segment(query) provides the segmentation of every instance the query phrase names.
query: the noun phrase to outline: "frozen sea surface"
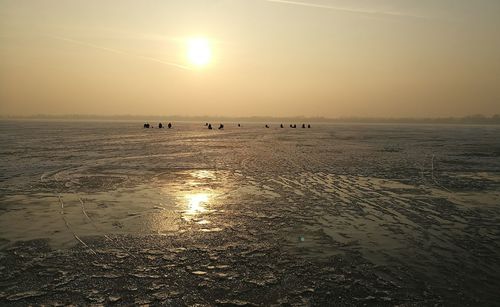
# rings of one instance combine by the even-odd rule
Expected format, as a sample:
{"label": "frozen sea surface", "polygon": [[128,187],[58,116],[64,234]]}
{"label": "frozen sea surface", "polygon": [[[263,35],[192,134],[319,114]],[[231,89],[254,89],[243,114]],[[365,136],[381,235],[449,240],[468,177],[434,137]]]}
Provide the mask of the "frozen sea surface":
{"label": "frozen sea surface", "polygon": [[208,130],[202,124],[174,123],[174,129],[142,129],[142,123],[97,122],[1,121],[0,129],[0,304],[84,304],[249,305],[496,305],[500,299],[500,126],[362,125],[313,125],[311,129],[280,129],[276,123],[266,130],[263,124],[226,124],[225,130]]}

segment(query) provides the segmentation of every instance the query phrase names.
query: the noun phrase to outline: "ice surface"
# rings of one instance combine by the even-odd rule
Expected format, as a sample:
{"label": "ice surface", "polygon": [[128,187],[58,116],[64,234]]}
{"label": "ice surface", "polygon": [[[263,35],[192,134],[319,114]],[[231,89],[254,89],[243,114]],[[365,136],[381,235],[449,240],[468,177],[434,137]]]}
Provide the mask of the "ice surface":
{"label": "ice surface", "polygon": [[463,305],[493,304],[499,301],[500,239],[500,128],[493,126],[358,125],[316,125],[311,129],[280,129],[278,123],[265,130],[262,125],[226,124],[224,130],[208,130],[202,124],[180,123],[173,129],[143,129],[141,123],[115,122],[75,122],[2,121],[0,127],[0,304],[57,303],[101,304],[246,305],[288,304],[295,305],[362,305],[367,304],[390,305],[406,303]]}

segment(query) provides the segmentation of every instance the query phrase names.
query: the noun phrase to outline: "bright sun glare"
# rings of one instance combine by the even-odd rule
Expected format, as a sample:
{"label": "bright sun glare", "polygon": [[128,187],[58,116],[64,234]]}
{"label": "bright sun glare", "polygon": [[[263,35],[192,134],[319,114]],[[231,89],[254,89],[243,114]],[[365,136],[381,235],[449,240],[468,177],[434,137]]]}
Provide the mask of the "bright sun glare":
{"label": "bright sun glare", "polygon": [[187,56],[189,61],[192,65],[200,67],[205,66],[210,62],[212,55],[210,45],[208,40],[204,38],[193,38],[188,40],[187,45]]}
{"label": "bright sun glare", "polygon": [[197,194],[191,194],[186,196],[186,197],[188,201],[188,208],[187,213],[192,214],[194,214],[205,211],[204,205],[209,199],[209,198],[208,194],[204,193],[199,193]]}

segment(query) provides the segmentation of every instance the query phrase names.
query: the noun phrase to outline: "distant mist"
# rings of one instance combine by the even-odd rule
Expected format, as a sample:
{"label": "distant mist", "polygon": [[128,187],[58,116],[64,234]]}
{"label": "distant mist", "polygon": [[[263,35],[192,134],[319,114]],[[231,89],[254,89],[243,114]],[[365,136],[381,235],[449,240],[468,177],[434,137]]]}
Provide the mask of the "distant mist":
{"label": "distant mist", "polygon": [[403,123],[426,124],[489,124],[500,125],[500,114],[496,114],[491,116],[477,115],[471,115],[463,117],[416,118],[409,118],[405,117],[397,118],[367,117],[341,117],[337,118],[319,117],[277,117],[261,116],[239,117],[211,116],[191,116],[167,115],[163,116],[153,115],[149,116],[137,115],[107,115],[77,114],[53,115],[37,114],[39,115],[21,116],[0,116],[0,119],[9,120],[21,119],[28,120],[76,120],[80,121],[91,120],[105,121],[110,120],[133,121],[162,121],[221,122],[304,122],[327,123]]}

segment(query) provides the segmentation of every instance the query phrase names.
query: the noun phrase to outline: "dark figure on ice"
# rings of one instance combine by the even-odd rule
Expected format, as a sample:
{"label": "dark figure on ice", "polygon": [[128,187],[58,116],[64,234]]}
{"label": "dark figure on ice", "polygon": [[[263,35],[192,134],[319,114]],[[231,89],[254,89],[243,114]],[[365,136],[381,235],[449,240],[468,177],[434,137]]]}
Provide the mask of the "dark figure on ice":
{"label": "dark figure on ice", "polygon": [[293,128],[293,126],[294,125],[290,124],[290,128]]}
{"label": "dark figure on ice", "polygon": [[269,128],[269,127],[266,123],[265,128]]}
{"label": "dark figure on ice", "polygon": [[218,130],[219,128],[219,130],[224,128],[224,125],[221,123],[219,126]]}
{"label": "dark figure on ice", "polygon": [[211,130],[212,130],[212,125],[210,124],[208,124],[208,129]]}
{"label": "dark figure on ice", "polygon": [[283,124],[280,124],[280,128],[283,128]]}
{"label": "dark figure on ice", "polygon": [[242,127],[241,126],[238,122],[238,127]]}
{"label": "dark figure on ice", "polygon": [[149,123],[145,123],[144,126],[144,128],[150,128],[150,124]]}
{"label": "dark figure on ice", "polygon": [[294,123],[293,128],[297,128],[296,123],[295,125]]}
{"label": "dark figure on ice", "polygon": [[158,125],[158,129],[159,127],[160,129],[164,127],[163,126],[162,123],[159,123]]}
{"label": "dark figure on ice", "polygon": [[311,128],[311,126],[312,125],[308,124],[307,128]]}
{"label": "dark figure on ice", "polygon": [[205,122],[205,126],[208,126],[210,124],[206,123]]}
{"label": "dark figure on ice", "polygon": [[302,124],[302,128],[305,128],[305,124]]}
{"label": "dark figure on ice", "polygon": [[170,123],[168,123],[168,127],[169,129],[172,128],[172,124]]}

